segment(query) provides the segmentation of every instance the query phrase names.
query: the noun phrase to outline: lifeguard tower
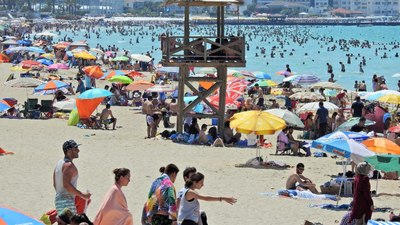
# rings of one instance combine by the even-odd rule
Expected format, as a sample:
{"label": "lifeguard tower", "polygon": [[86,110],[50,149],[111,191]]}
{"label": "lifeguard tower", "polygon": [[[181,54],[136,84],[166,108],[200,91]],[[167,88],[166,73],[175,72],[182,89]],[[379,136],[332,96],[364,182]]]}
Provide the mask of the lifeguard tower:
{"label": "lifeguard tower", "polygon": [[[227,75],[227,67],[245,67],[246,63],[245,58],[245,42],[244,37],[234,36],[225,36],[224,27],[224,17],[225,7],[232,4],[239,5],[243,4],[243,0],[167,0],[166,5],[176,4],[180,6],[184,7],[184,36],[172,36],[166,35],[161,37],[162,60],[161,61],[162,65],[166,67],[179,67],[178,104],[177,127],[178,132],[182,132],[184,117],[189,116],[195,118],[218,118],[218,128],[220,135],[224,125],[225,103]],[[216,7],[217,16],[216,21],[216,36],[190,36],[190,20],[189,9],[196,6]],[[202,77],[190,76],[189,67],[211,67],[216,68],[216,75],[211,77],[207,76]],[[203,102],[209,106],[212,112],[207,114],[191,113],[192,109],[200,102]],[[184,102],[185,87],[188,88],[198,97],[186,106]],[[214,84],[208,89],[200,92],[191,82],[213,82]],[[207,98],[218,90],[219,95],[219,107],[213,106]]]}

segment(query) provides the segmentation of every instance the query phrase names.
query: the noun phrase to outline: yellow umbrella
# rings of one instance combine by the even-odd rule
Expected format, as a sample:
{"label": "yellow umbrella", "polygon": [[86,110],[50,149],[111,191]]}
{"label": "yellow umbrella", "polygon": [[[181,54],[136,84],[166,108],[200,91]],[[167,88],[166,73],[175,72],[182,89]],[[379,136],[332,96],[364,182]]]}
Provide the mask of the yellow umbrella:
{"label": "yellow umbrella", "polygon": [[282,129],[286,127],[286,124],[284,120],[268,112],[260,111],[252,110],[254,111],[248,111],[235,114],[231,119],[230,126],[231,128],[235,128],[237,132],[247,134],[254,132],[258,135],[273,134],[277,131]]}
{"label": "yellow umbrella", "polygon": [[97,59],[95,56],[90,54],[91,53],[85,52],[81,52],[74,54],[75,59],[76,58],[89,59]]}
{"label": "yellow umbrella", "polygon": [[46,53],[41,55],[40,56],[47,59],[54,59],[55,58],[54,54],[48,53]]}
{"label": "yellow umbrella", "polygon": [[390,103],[395,104],[400,104],[400,95],[394,94],[388,94],[378,98],[377,101],[382,102]]}
{"label": "yellow umbrella", "polygon": [[13,66],[12,68],[11,66],[11,71],[13,71],[26,72],[30,70],[30,68],[26,69],[24,68],[21,67],[23,66]]}

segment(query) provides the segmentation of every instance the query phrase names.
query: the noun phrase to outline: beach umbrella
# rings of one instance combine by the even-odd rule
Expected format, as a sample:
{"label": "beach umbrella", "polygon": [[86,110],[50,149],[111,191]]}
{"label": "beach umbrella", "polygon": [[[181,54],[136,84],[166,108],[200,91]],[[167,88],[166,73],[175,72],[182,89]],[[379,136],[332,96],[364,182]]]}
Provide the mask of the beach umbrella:
{"label": "beach umbrella", "polygon": [[391,127],[387,130],[393,133],[400,133],[400,125],[398,125],[396,126]]}
{"label": "beach umbrella", "polygon": [[292,72],[284,71],[279,71],[275,73],[278,75],[279,75],[287,77],[294,75]]}
{"label": "beach umbrella", "polygon": [[162,73],[179,73],[179,67],[159,67],[161,68],[157,68],[156,71]]}
{"label": "beach umbrella", "polygon": [[36,87],[46,82],[43,81],[35,78],[17,78],[5,82],[4,85],[10,87]]}
{"label": "beach umbrella", "polygon": [[90,117],[93,112],[104,99],[105,98],[109,96],[113,95],[110,91],[103,89],[98,88],[94,88],[86,91],[84,93],[80,94],[76,100],[76,104],[79,116],[79,118],[81,118],[85,119]]}
{"label": "beach umbrella", "polygon": [[396,73],[391,76],[393,77],[400,77],[400,73]]}
{"label": "beach umbrella", "polygon": [[22,68],[31,68],[36,66],[40,66],[41,64],[41,63],[36,61],[30,60],[26,60],[21,62]]}
{"label": "beach umbrella", "polygon": [[227,96],[235,100],[241,96],[242,95],[243,95],[247,87],[247,82],[243,80],[235,78],[237,79],[228,80],[226,87],[226,92]]}
{"label": "beach umbrella", "polygon": [[256,82],[251,85],[251,86],[255,86],[253,85],[257,84],[261,87],[274,87],[278,85],[277,83],[271,80],[260,80]]}
{"label": "beach umbrella", "polygon": [[373,138],[366,140],[362,142],[367,148],[376,153],[381,154],[393,154],[400,155],[400,146],[386,138],[380,138],[376,137],[378,138]]}
{"label": "beach umbrella", "polygon": [[244,76],[252,78],[255,78],[255,76],[252,72],[245,70],[241,70],[240,73],[241,74]]}
{"label": "beach umbrella", "polygon": [[129,58],[125,56],[118,56],[120,57],[116,57],[112,59],[110,60],[112,61],[129,61]]}
{"label": "beach umbrella", "polygon": [[266,73],[259,71],[257,71],[253,73],[255,77],[255,78],[260,79],[270,79],[268,80],[272,79],[270,75]]}
{"label": "beach umbrella", "polygon": [[322,138],[315,140],[311,143],[311,147],[321,150],[346,158],[352,158],[350,159],[357,163],[364,161],[365,156],[366,157],[375,155],[375,153],[370,150],[362,144],[352,139],[329,139],[320,137]]}
{"label": "beach umbrella", "polygon": [[40,85],[34,89],[34,92],[37,92],[47,90],[58,90],[62,88],[66,88],[70,85],[61,81],[55,80],[53,80],[41,85]]}
{"label": "beach umbrella", "polygon": [[299,100],[316,101],[325,100],[324,95],[323,97],[320,93],[314,92],[297,92],[297,93],[290,95],[289,98],[293,100]]}
{"label": "beach umbrella", "polygon": [[300,128],[304,128],[304,125],[300,118],[297,115],[290,111],[285,109],[270,109],[264,111],[267,112],[277,116],[285,121],[288,126]]}
{"label": "beach umbrella", "polygon": [[6,52],[9,53],[14,52],[25,51],[29,51],[29,47],[25,46],[16,46],[18,47],[14,47],[6,49]]}
{"label": "beach umbrella", "polygon": [[76,109],[76,99],[70,99],[62,101],[57,101],[57,102],[53,104],[53,107],[59,110],[70,111],[72,111],[75,107]]}
{"label": "beach umbrella", "polygon": [[10,207],[4,206],[0,206],[0,224],[3,225],[22,225],[24,224],[29,225],[45,225],[42,222],[31,217],[16,209],[14,209]]}
{"label": "beach umbrella", "polygon": [[83,52],[81,52],[74,54],[74,57],[76,58],[87,59],[85,60],[93,59],[97,59],[96,56],[93,55],[87,52],[81,51]]}
{"label": "beach umbrella", "polygon": [[[241,103],[237,101],[226,94],[225,99],[225,106],[228,108],[238,108],[238,107],[240,104]],[[219,106],[219,94],[218,94],[208,97],[207,99],[214,107],[218,108]]]}
{"label": "beach umbrella", "polygon": [[10,62],[10,60],[8,56],[2,53],[0,53],[0,63],[5,63]]}
{"label": "beach umbrella", "polygon": [[54,64],[53,64],[47,67],[47,69],[54,70],[62,69],[63,70],[68,70],[69,68],[67,64],[63,63],[56,63]]}
{"label": "beach umbrella", "polygon": [[90,51],[98,54],[104,54],[104,53],[101,49],[95,48],[90,48]]}
{"label": "beach umbrella", "polygon": [[42,36],[55,37],[58,35],[50,32],[45,31],[47,32],[36,33],[35,36]]}
{"label": "beach umbrella", "polygon": [[386,172],[396,172],[400,175],[400,155],[396,155],[385,154],[381,155],[376,155],[368,157],[365,160],[375,168],[376,170],[380,170]]}
{"label": "beach umbrella", "polygon": [[[336,131],[343,131],[350,130],[352,126],[353,126],[358,123],[360,118],[358,117],[354,117],[347,120],[342,124],[338,127],[337,126]],[[365,123],[365,126],[370,126],[375,124],[377,122],[370,120],[367,119]]]}
{"label": "beach umbrella", "polygon": [[104,73],[104,75],[99,79],[105,80],[103,79],[108,79],[115,76],[122,76],[127,75],[132,71],[124,70],[112,70],[106,73]]}
{"label": "beach umbrella", "polygon": [[12,107],[8,104],[9,103],[4,100],[0,100],[0,112],[2,112],[11,108]]}
{"label": "beach umbrella", "polygon": [[133,91],[143,91],[155,85],[153,83],[141,80],[137,81],[135,81],[130,84],[126,87],[126,90]]}
{"label": "beach umbrella", "polygon": [[214,82],[204,81],[200,81],[199,84],[199,86],[207,90],[210,88],[211,88],[212,85],[216,83]]}
{"label": "beach umbrella", "polygon": [[377,101],[382,102],[394,104],[398,105],[399,103],[400,105],[400,95],[396,94],[386,94],[388,95],[384,95],[378,98]]}
{"label": "beach umbrella", "polygon": [[[316,112],[319,108],[319,102],[310,102],[305,104],[300,108],[297,111],[297,113],[310,112]],[[326,101],[322,103],[324,103],[324,107],[330,112],[333,112],[338,110],[340,108],[334,104],[330,102],[326,102]]]}
{"label": "beach umbrella", "polygon": [[146,55],[136,54],[131,54],[131,59],[133,60],[145,62],[149,62],[152,61],[152,58]]}
{"label": "beach umbrella", "polygon": [[270,113],[261,111],[252,110],[234,114],[234,115],[230,120],[230,127],[236,129],[236,131],[240,133],[249,134],[254,132],[257,135],[274,134],[276,131],[281,130],[287,126],[284,120]]}
{"label": "beach umbrella", "polygon": [[68,42],[60,42],[58,43],[54,45],[53,44],[53,48],[60,49],[65,49],[72,43]]}
{"label": "beach umbrella", "polygon": [[131,78],[134,79],[136,77],[143,77],[143,74],[139,72],[135,71],[131,70],[133,71],[129,71],[128,75],[127,73],[126,75]]}
{"label": "beach umbrella", "polygon": [[333,97],[337,95],[338,93],[338,91],[336,90],[330,89],[326,89],[322,92],[326,95],[325,96],[329,97]]}
{"label": "beach umbrella", "polygon": [[17,43],[21,45],[28,46],[32,45],[32,41],[28,40],[18,40]]}
{"label": "beach umbrella", "polygon": [[330,133],[319,138],[324,139],[352,139],[359,142],[369,139],[370,137],[361,133],[348,131],[337,131]]}
{"label": "beach umbrella", "polygon": [[371,101],[375,101],[379,98],[386,95],[392,94],[396,95],[400,95],[400,92],[392,90],[381,90],[379,91],[373,92],[365,97],[366,100]]}
{"label": "beach umbrella", "polygon": [[83,68],[83,71],[87,76],[92,77],[97,79],[101,78],[104,74],[101,68],[99,67],[101,66],[87,66]]}
{"label": "beach umbrella", "polygon": [[45,52],[42,48],[36,47],[28,47],[28,51],[31,52],[41,53],[45,53]]}
{"label": "beach umbrella", "polygon": [[126,84],[129,84],[133,82],[132,79],[126,76],[114,76],[108,79],[109,82],[114,82]]}
{"label": "beach umbrella", "polygon": [[343,90],[344,88],[338,84],[331,82],[318,82],[316,83],[311,85],[310,88],[319,89],[319,88],[330,89],[339,90]]}
{"label": "beach umbrella", "polygon": [[173,92],[175,89],[176,88],[172,85],[155,85],[151,87],[150,86],[147,90],[146,88],[146,92]]}
{"label": "beach umbrella", "polygon": [[283,79],[284,82],[290,82],[294,84],[307,85],[313,84],[319,82],[320,80],[320,78],[314,75],[304,74],[300,74],[302,75],[296,75],[288,77]]}
{"label": "beach umbrella", "polygon": [[53,61],[48,59],[42,58],[43,59],[38,59],[37,61],[44,65],[49,66],[55,63]]}
{"label": "beach umbrella", "polygon": [[46,53],[39,56],[42,58],[51,59],[53,59],[55,58],[54,54],[49,53]]}

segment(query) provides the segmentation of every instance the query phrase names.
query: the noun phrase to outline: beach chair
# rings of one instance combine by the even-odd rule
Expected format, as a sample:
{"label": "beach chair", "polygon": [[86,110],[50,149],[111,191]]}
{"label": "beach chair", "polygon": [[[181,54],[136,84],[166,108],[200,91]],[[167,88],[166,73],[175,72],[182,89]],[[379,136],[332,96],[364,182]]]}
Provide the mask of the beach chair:
{"label": "beach chair", "polygon": [[[29,118],[33,119],[34,118],[38,118],[40,116],[40,112],[38,109],[38,99],[36,98],[34,99],[28,98],[27,101],[24,102],[24,110],[22,111],[25,118]],[[39,115],[39,116],[35,116],[38,115]]]}
{"label": "beach chair", "polygon": [[51,100],[41,100],[41,106],[40,108],[41,118],[48,118],[46,119],[52,118],[53,114],[53,101]]}
{"label": "beach chair", "polygon": [[280,137],[278,136],[276,148],[276,153],[274,154],[279,155],[288,155],[292,154],[292,148],[291,148],[289,143],[284,142],[278,138]]}

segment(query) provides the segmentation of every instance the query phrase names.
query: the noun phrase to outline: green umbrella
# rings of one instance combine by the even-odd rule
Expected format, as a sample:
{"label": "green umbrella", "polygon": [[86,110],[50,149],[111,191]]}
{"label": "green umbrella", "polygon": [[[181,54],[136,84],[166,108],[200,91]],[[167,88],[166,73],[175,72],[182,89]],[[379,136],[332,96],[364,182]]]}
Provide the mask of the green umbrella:
{"label": "green umbrella", "polygon": [[111,61],[129,61],[129,58],[124,56],[121,56],[111,59]]}
{"label": "green umbrella", "polygon": [[125,84],[129,84],[133,82],[132,79],[126,76],[114,76],[109,79],[107,80],[111,82],[116,82]]}
{"label": "green umbrella", "polygon": [[[356,125],[359,121],[360,117],[354,117],[352,118],[351,118],[346,121],[338,127],[337,127],[335,131],[349,131],[353,125]],[[370,120],[367,119],[365,123],[366,128],[368,126],[374,125],[377,122]]]}
{"label": "green umbrella", "polygon": [[365,158],[366,161],[373,166],[376,170],[380,170],[386,172],[396,172],[400,174],[400,155],[391,155],[387,154],[383,155],[376,155]]}

